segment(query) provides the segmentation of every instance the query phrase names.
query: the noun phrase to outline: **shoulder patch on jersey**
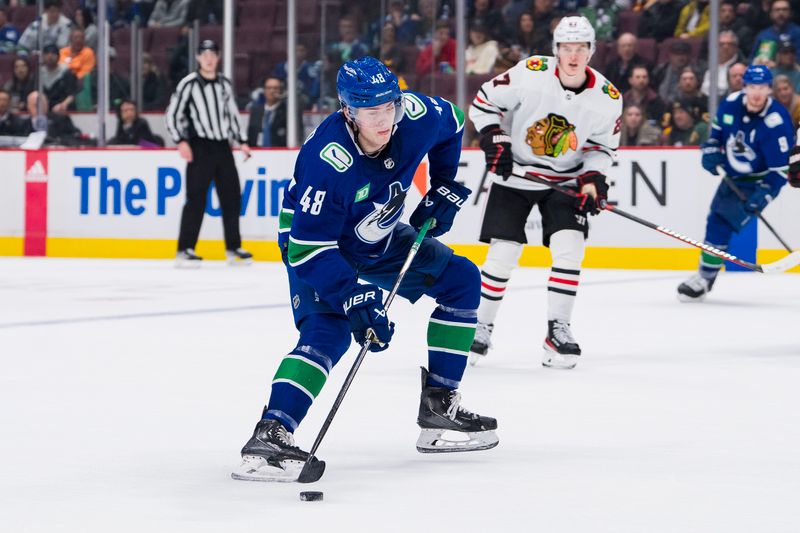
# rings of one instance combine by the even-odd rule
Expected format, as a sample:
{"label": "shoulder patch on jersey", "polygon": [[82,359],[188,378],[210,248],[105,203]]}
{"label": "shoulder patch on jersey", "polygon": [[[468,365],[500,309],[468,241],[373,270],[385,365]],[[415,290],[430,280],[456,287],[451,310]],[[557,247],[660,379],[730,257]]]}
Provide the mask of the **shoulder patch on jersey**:
{"label": "shoulder patch on jersey", "polygon": [[616,100],[620,98],[620,92],[610,81],[606,80],[601,90],[611,98],[611,99]]}
{"label": "shoulder patch on jersey", "polygon": [[723,113],[722,120],[723,124],[727,125],[731,125],[734,123],[734,119],[733,115],[727,113]]}
{"label": "shoulder patch on jersey", "polygon": [[353,157],[346,149],[336,142],[331,142],[322,149],[320,153],[320,157],[334,168],[338,172],[345,172],[353,163]]}
{"label": "shoulder patch on jersey", "polygon": [[416,95],[409,93],[404,93],[405,115],[412,120],[416,120],[426,114],[427,108],[423,102]]}
{"label": "shoulder patch on jersey", "polygon": [[465,121],[465,117],[464,113],[458,106],[443,97],[442,99],[450,105],[452,114],[456,124],[456,133],[462,130],[464,126]]}
{"label": "shoulder patch on jersey", "polygon": [[731,102],[736,101],[740,93],[738,90],[737,92],[731,93],[731,94],[727,96],[725,100]]}
{"label": "shoulder patch on jersey", "polygon": [[548,68],[548,57],[534,56],[526,59],[526,68],[532,71],[546,71]]}
{"label": "shoulder patch on jersey", "polygon": [[775,128],[783,123],[783,119],[780,114],[781,113],[775,112],[771,112],[765,117],[764,122],[768,128]]}

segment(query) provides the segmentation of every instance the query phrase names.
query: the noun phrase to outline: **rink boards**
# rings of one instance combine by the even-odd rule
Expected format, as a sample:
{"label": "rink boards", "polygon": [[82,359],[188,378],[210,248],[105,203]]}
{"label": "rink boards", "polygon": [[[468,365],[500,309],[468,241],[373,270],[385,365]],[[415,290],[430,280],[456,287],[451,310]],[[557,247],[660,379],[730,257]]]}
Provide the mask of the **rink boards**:
{"label": "rink boards", "polygon": [[[174,256],[184,192],[184,164],[175,150],[94,150],[0,151],[0,193],[4,207],[0,212],[0,255],[21,256],[143,258],[168,258]],[[719,179],[702,171],[698,149],[621,149],[618,162],[611,170],[609,198],[623,210],[702,241],[708,206]],[[235,153],[243,191],[241,228],[244,245],[260,260],[279,260],[276,242],[279,205],[292,174],[297,150],[255,150],[251,159],[245,163],[241,153]],[[608,212],[592,219],[585,266],[605,268],[688,269],[696,267],[697,250]],[[477,241],[488,182],[483,175],[483,154],[478,149],[463,150],[457,178],[474,191],[452,229],[442,240],[480,264],[487,248]],[[800,192],[787,186],[764,214],[788,243],[800,243],[800,227],[792,213],[800,211]],[[784,255],[780,245],[768,231],[754,222],[736,241],[734,253],[746,259],[768,262]],[[197,250],[210,260],[224,257],[219,202],[211,192]],[[521,260],[524,266],[544,266],[550,263],[549,251],[541,246],[541,220],[535,208],[528,221],[528,245]],[[427,163],[421,163],[407,198],[406,218],[427,188]]]}

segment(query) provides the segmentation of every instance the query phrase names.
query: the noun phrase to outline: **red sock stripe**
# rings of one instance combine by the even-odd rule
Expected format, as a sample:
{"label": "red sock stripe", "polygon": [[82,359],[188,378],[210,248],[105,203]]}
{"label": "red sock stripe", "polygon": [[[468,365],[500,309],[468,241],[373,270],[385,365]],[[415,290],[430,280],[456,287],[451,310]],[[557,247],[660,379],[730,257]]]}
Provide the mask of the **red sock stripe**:
{"label": "red sock stripe", "polygon": [[560,278],[552,277],[552,275],[549,279],[550,283],[551,282],[561,283],[569,285],[577,286],[580,283],[576,280],[571,280]]}
{"label": "red sock stripe", "polygon": [[490,285],[485,282],[482,281],[481,284],[482,287],[491,291],[498,292],[503,292],[505,291],[505,287],[498,287]]}

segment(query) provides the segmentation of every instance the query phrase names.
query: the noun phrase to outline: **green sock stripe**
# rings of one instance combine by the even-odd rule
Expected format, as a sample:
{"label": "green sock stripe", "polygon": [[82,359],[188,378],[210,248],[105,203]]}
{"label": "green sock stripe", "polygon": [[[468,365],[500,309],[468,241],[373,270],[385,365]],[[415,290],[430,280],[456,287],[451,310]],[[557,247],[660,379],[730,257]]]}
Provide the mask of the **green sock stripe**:
{"label": "green sock stripe", "polygon": [[463,352],[468,352],[472,344],[475,333],[475,324],[466,324],[463,326],[458,326],[445,324],[431,320],[428,325],[427,340],[429,347],[434,348],[441,348]]}
{"label": "green sock stripe", "polygon": [[724,263],[723,259],[714,255],[709,254],[703,250],[701,253],[701,259],[703,263],[713,266],[720,265]]}
{"label": "green sock stripe", "polygon": [[274,377],[273,381],[280,380],[296,384],[310,393],[316,398],[325,384],[327,377],[323,371],[303,360],[298,358],[286,357],[282,361]]}

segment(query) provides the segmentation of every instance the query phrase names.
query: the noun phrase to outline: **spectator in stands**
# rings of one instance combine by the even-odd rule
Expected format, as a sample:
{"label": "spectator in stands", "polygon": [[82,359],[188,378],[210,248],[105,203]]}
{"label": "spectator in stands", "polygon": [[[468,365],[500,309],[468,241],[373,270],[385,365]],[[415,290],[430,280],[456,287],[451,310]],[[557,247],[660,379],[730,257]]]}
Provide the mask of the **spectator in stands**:
{"label": "spectator in stands", "polygon": [[[396,74],[406,71],[405,58],[396,40],[396,29],[394,25],[387,21],[381,30],[381,36],[379,48],[379,59]],[[407,84],[405,88],[401,86],[401,90],[407,89]]]}
{"label": "spectator in stands", "polygon": [[775,99],[785,107],[791,116],[794,127],[797,128],[800,123],[800,99],[790,78],[784,75],[780,74],[773,79],[773,94]]}
{"label": "spectator in stands", "polygon": [[736,10],[737,16],[748,24],[756,33],[771,26],[770,7],[773,0],[737,0]]}
{"label": "spectator in stands", "polygon": [[94,51],[89,47],[85,45],[85,35],[83,30],[79,28],[74,28],[71,32],[70,41],[70,45],[65,47],[60,50],[59,63],[68,67],[77,78],[81,80],[94,69],[96,62]]}
{"label": "spectator in stands", "polygon": [[469,44],[465,50],[466,74],[487,74],[492,72],[499,53],[497,42],[494,40],[489,40],[489,32],[487,28],[483,26],[477,25],[469,28]]}
{"label": "spectator in stands", "polygon": [[776,55],[776,62],[775,67],[771,69],[774,76],[781,75],[788,77],[791,82],[795,92],[800,91],[800,65],[798,65],[796,57],[796,51],[794,45],[788,41],[780,43]]}
{"label": "spectator in stands", "polygon": [[642,107],[634,103],[625,105],[622,117],[620,137],[620,146],[656,146],[661,144],[662,130],[646,119]]}
{"label": "spectator in stands", "polygon": [[654,124],[660,124],[663,116],[666,110],[666,106],[664,102],[650,85],[650,79],[647,67],[643,66],[634,66],[631,70],[628,82],[630,89],[623,94],[623,101],[625,105],[634,104],[638,105],[643,111],[646,119]]}
{"label": "spectator in stands", "polygon": [[81,7],[75,10],[73,17],[73,28],[77,28],[83,30],[85,39],[85,45],[93,50],[97,50],[97,27],[94,21],[94,17],[92,11],[86,7]]}
{"label": "spectator in stands", "polygon": [[142,103],[144,111],[164,110],[166,106],[168,96],[166,79],[160,72],[154,62],[152,56],[148,53],[142,53]]}
{"label": "spectator in stands", "polygon": [[644,9],[639,27],[639,36],[643,38],[654,38],[658,43],[673,36],[680,16],[682,5],[679,0],[657,0]]}
{"label": "spectator in stands", "polygon": [[676,100],[680,101],[691,108],[693,114],[699,117],[703,117],[707,113],[708,107],[708,96],[700,91],[700,83],[696,72],[690,67],[686,67],[681,74],[678,83]]}
{"label": "spectator in stands", "polygon": [[148,27],[180,27],[186,24],[189,0],[157,0],[148,21]]}
{"label": "spectator in stands", "polygon": [[719,17],[719,32],[721,35],[723,31],[731,31],[735,33],[738,39],[739,48],[745,56],[749,56],[753,42],[753,32],[743,18],[737,16],[736,11],[736,7],[733,0],[726,0],[720,4]]}
{"label": "spectator in stands", "polygon": [[[131,97],[130,88],[130,80],[119,70],[114,68],[113,64],[116,60],[116,54],[113,48],[109,50],[109,58],[111,65],[109,72],[108,86],[109,100],[108,104],[110,109],[117,109],[122,101]],[[87,78],[91,83],[88,95],[88,100],[77,102],[78,110],[87,111],[97,104],[98,98],[98,77],[93,75]],[[80,100],[81,95],[77,96]]]}
{"label": "spectator in stands", "polygon": [[698,146],[707,140],[708,136],[708,123],[700,119],[700,116],[696,114],[691,106],[685,102],[678,100],[672,104],[671,115],[667,126],[664,131],[663,144],[674,146]]}
{"label": "spectator in stands", "polygon": [[18,44],[22,48],[29,50],[33,50],[38,49],[38,40],[39,28],[41,27],[43,35],[43,46],[49,45],[53,45],[60,49],[69,43],[69,34],[71,27],[71,21],[61,13],[61,0],[46,0],[44,4],[44,13],[27,27],[21,36]]}
{"label": "spectator in stands", "polygon": [[617,57],[608,64],[603,70],[607,78],[623,93],[627,91],[630,87],[628,81],[633,67],[641,65],[647,67],[648,71],[652,68],[649,62],[636,52],[637,42],[637,37],[631,33],[623,33],[617,40]]}
{"label": "spectator in stands", "polygon": [[537,37],[534,31],[534,22],[533,15],[529,12],[523,12],[518,19],[515,32],[515,36],[510,39],[502,39],[499,43],[499,56],[495,66],[495,72],[501,73],[512,67],[521,60],[530,56],[542,53],[545,43],[539,43],[536,41]]}
{"label": "spectator in stands", "polygon": [[198,20],[200,25],[205,25],[209,24],[214,25],[220,24],[223,20],[223,0],[190,0],[187,9],[187,22],[191,22]]}
{"label": "spectator in stands", "polygon": [[[743,60],[738,44],[738,39],[737,34],[730,30],[719,32],[718,43],[718,77],[717,81],[718,95],[721,96],[728,90],[727,81],[728,69],[735,63]],[[702,93],[710,94],[710,70],[706,70],[701,86]]]}
{"label": "spectator in stands", "polygon": [[136,104],[131,100],[123,99],[117,108],[117,126],[115,136],[107,142],[111,145],[121,145],[164,146],[164,142],[162,138],[153,134],[147,121],[139,116]]}
{"label": "spectator in stands", "polygon": [[7,81],[3,87],[11,96],[11,104],[13,110],[20,111],[24,111],[27,106],[27,97],[30,92],[34,91],[36,87],[36,83],[27,60],[22,57],[18,57],[14,60],[12,78]]}
{"label": "spectator in stands", "polygon": [[655,83],[659,95],[664,102],[673,102],[677,96],[677,88],[681,73],[691,62],[691,45],[683,40],[671,42],[669,50],[669,58],[668,62],[660,65],[655,69],[654,74]]}
{"label": "spectator in stands", "polygon": [[456,41],[450,35],[450,27],[448,23],[444,21],[440,21],[437,25],[433,40],[426,48],[421,51],[417,58],[416,71],[417,76],[420,77],[427,75],[437,70],[444,73],[454,73],[456,62]]}
{"label": "spectator in stands", "polygon": [[469,27],[481,26],[488,29],[491,40],[499,41],[507,38],[507,29],[504,23],[503,17],[500,11],[494,7],[494,0],[474,0],[473,4],[469,11],[467,23]]}
{"label": "spectator in stands", "polygon": [[735,92],[742,91],[744,84],[742,79],[747,68],[747,64],[743,63],[734,63],[728,70],[728,75],[727,79],[728,85],[728,90],[724,96],[727,96]]}
{"label": "spectator in stands", "polygon": [[402,0],[393,0],[389,5],[388,11],[384,23],[391,23],[395,28],[395,34],[397,42],[401,45],[411,45],[415,43],[415,39],[419,32],[419,16],[414,17],[408,13],[406,3]]}
{"label": "spectator in stands", "polygon": [[681,38],[704,37],[709,32],[710,24],[710,6],[708,0],[692,0],[682,8],[673,36]]}
{"label": "spectator in stands", "polygon": [[791,42],[797,51],[800,47],[800,26],[791,22],[791,8],[788,0],[773,0],[769,10],[772,25],[759,33],[756,37],[754,46],[751,55],[751,62],[765,65],[770,68],[774,68],[778,44],[782,42]]}
{"label": "spectator in stands", "polygon": [[77,78],[66,65],[59,64],[59,49],[54,45],[50,44],[43,47],[42,62],[39,72],[42,85],[47,101],[52,103],[52,113],[66,114],[69,107],[74,103],[76,95],[79,89]]}
{"label": "spectator in stands", "polygon": [[[308,109],[319,99],[320,91],[320,82],[319,78],[320,68],[320,61],[313,61],[308,59],[308,47],[302,42],[296,43],[296,56],[298,89],[303,105],[303,109]],[[287,79],[286,62],[282,62],[277,65],[273,71],[273,76],[279,79],[285,84]]]}
{"label": "spectator in stands", "polygon": [[283,86],[281,80],[271,77],[265,80],[263,92],[250,104],[250,116],[247,133],[248,144],[252,147],[287,147],[287,119],[288,113],[287,104],[283,95]]}
{"label": "spectator in stands", "polygon": [[578,9],[578,13],[586,17],[595,29],[595,36],[598,41],[610,41],[617,32],[618,13],[622,10],[629,4],[628,0],[589,0],[587,5]]}
{"label": "spectator in stands", "polygon": [[418,32],[415,41],[416,44],[421,50],[432,43],[434,37],[437,19],[437,12],[436,14],[438,0],[419,0],[417,6],[417,13],[412,14],[412,18],[417,21],[417,28]]}
{"label": "spectator in stands", "polygon": [[4,89],[0,89],[0,136],[20,136],[25,135],[25,130],[24,121],[15,114],[11,106],[11,96],[9,92]]}
{"label": "spectator in stands", "polygon": [[20,37],[20,33],[18,29],[8,21],[8,11],[6,7],[0,7],[0,53],[6,53],[15,51]]}
{"label": "spectator in stands", "polygon": [[47,98],[44,94],[40,96],[35,90],[28,95],[27,106],[30,117],[23,122],[23,136],[36,131],[47,131],[45,145],[57,145],[74,146],[80,144],[82,133],[73,123],[68,115],[50,111]]}
{"label": "spectator in stands", "polygon": [[330,45],[327,50],[327,55],[330,61],[330,68],[334,78],[336,73],[343,63],[360,58],[369,54],[369,48],[360,38],[356,25],[356,21],[352,17],[346,16],[340,19],[338,25],[339,37],[339,41]]}

